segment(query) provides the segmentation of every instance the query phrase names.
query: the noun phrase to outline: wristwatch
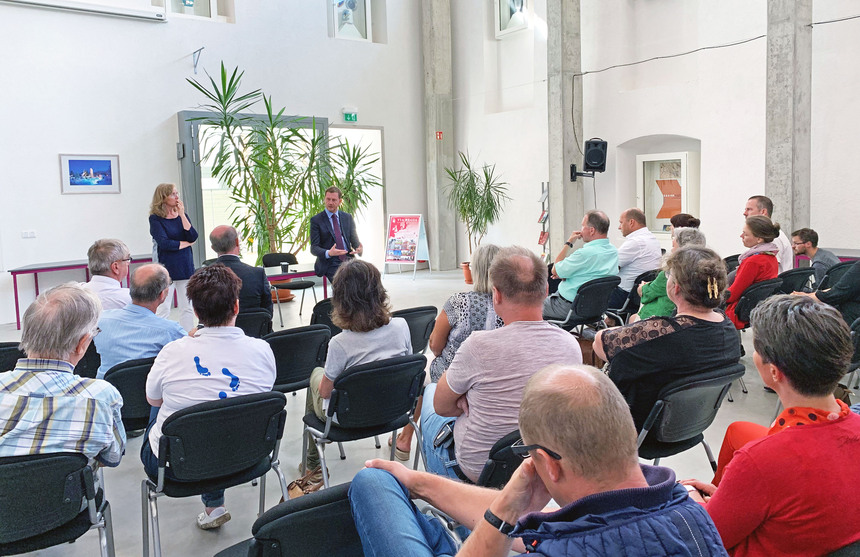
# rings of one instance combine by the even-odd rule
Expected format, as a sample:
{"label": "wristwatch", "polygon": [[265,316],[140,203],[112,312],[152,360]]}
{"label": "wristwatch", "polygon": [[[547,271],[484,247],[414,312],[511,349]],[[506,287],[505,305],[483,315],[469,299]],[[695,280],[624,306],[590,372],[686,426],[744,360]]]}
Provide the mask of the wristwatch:
{"label": "wristwatch", "polygon": [[505,535],[509,535],[514,529],[514,525],[506,522],[497,516],[488,508],[484,514],[484,519],[498,531]]}
{"label": "wristwatch", "polygon": [[570,246],[568,247],[572,248],[575,246],[570,241],[565,241],[565,245]]}

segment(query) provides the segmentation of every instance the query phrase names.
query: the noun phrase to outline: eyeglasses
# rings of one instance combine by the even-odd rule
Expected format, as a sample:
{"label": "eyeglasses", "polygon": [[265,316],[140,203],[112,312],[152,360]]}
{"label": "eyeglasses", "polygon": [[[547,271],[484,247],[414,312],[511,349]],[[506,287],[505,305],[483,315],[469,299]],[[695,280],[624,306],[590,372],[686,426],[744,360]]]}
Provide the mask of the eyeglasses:
{"label": "eyeglasses", "polygon": [[799,246],[799,245],[803,245],[807,242],[792,242],[792,245]]}
{"label": "eyeglasses", "polygon": [[531,457],[529,451],[533,450],[540,449],[547,453],[552,458],[556,460],[561,460],[562,456],[555,452],[541,445],[535,444],[529,445],[525,445],[521,438],[510,447],[513,453],[523,459]]}
{"label": "eyeglasses", "polygon": [[130,256],[119,260],[116,261],[118,262],[131,262],[132,260],[132,258]]}

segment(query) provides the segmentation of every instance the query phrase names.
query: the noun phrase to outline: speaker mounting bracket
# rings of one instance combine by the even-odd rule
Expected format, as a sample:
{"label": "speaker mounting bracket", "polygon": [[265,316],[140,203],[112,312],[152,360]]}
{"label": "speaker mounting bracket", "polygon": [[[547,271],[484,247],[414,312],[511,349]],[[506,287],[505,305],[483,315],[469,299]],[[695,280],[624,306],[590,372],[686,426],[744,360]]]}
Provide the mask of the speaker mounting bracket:
{"label": "speaker mounting bracket", "polygon": [[595,176],[595,172],[577,172],[577,168],[575,164],[570,164],[570,182],[576,182],[578,176],[592,178],[593,180]]}

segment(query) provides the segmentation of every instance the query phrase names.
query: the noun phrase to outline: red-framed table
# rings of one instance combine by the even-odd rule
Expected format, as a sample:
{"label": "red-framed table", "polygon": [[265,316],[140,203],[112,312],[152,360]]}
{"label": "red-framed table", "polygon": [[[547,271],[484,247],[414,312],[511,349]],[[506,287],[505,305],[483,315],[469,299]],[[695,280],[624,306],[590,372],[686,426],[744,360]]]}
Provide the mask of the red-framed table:
{"label": "red-framed table", "polygon": [[[42,273],[69,270],[85,269],[85,280],[89,281],[88,263],[87,259],[78,260],[59,262],[52,262],[30,265],[9,270],[12,275],[16,317],[16,326],[19,331],[21,327],[18,288],[18,275],[32,274],[34,279],[35,295],[39,295],[38,273]],[[143,255],[133,255],[131,265],[149,262],[153,260],[151,254]]]}
{"label": "red-framed table", "polygon": [[[270,274],[267,269],[267,277],[270,281],[275,280],[282,280],[300,278],[312,277],[316,276],[313,264],[300,264],[296,265],[290,265],[287,273],[279,273],[276,271]],[[328,282],[326,277],[322,277],[323,289],[323,298],[328,298],[327,289]]]}

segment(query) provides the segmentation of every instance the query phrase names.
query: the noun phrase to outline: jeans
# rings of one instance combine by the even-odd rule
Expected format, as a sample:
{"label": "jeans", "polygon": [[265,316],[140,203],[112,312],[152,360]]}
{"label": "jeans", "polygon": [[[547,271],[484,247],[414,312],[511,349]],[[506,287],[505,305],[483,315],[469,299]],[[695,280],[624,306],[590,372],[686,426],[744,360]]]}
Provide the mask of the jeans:
{"label": "jeans", "polygon": [[403,555],[412,557],[435,556],[452,556],[457,553],[457,545],[440,521],[431,519],[421,513],[410,499],[408,491],[393,475],[383,470],[370,468],[359,471],[352,481],[349,491],[349,497],[355,525],[361,540],[366,557]]}
{"label": "jeans", "polygon": [[[149,433],[155,422],[160,407],[153,407],[151,411],[149,424],[144,435],[140,455],[146,474],[151,478],[157,478],[158,474],[158,458],[153,452],[149,440]],[[219,507],[224,505],[224,489],[202,494],[201,497],[204,506],[211,508]],[[165,477],[171,479],[175,480],[171,468],[165,468]]]}
{"label": "jeans", "polygon": [[434,447],[434,440],[441,429],[447,424],[455,421],[457,417],[442,417],[435,413],[433,401],[437,384],[433,383],[425,387],[421,417],[421,428],[423,445],[422,450],[425,458],[426,470],[435,474],[449,477],[459,481],[459,477],[452,468],[457,463],[456,459],[451,459],[447,446]]}

